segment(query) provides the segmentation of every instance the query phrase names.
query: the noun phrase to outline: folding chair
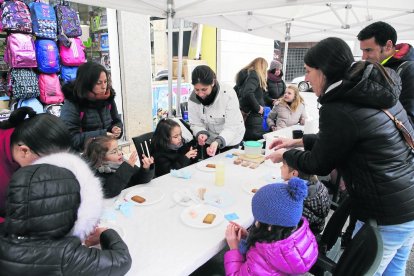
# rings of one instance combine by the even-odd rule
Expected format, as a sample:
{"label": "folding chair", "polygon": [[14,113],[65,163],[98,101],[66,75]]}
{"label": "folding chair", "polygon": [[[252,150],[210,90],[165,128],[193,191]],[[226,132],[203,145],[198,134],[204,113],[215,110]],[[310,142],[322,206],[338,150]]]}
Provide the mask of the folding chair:
{"label": "folding chair", "polygon": [[138,153],[138,157],[140,161],[140,164],[142,164],[142,154],[144,154],[148,157],[152,156],[151,153],[151,140],[153,136],[153,132],[149,132],[132,138],[133,141],[137,152]]}

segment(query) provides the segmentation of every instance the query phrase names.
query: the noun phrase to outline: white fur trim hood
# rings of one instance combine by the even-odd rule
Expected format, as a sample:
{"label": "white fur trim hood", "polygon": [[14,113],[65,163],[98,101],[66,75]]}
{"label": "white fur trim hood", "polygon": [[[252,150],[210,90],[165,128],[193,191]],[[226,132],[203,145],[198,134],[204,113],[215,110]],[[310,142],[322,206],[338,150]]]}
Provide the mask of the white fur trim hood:
{"label": "white fur trim hood", "polygon": [[94,174],[85,161],[75,154],[62,152],[49,155],[38,159],[32,164],[48,164],[64,168],[69,170],[74,174],[78,181],[80,186],[80,196],[81,200],[77,215],[77,219],[69,235],[73,235],[79,237],[83,242],[90,233],[91,233],[99,222],[103,208],[103,194],[100,180]]}

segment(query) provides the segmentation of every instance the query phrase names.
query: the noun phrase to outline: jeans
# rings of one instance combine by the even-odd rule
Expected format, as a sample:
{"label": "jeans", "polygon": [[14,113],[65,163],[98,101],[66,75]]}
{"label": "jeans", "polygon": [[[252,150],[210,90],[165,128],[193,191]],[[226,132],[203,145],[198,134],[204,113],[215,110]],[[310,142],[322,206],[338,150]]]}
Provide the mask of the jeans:
{"label": "jeans", "polygon": [[[410,252],[414,242],[414,221],[413,221],[395,225],[379,225],[378,229],[383,241],[383,257],[380,265],[375,275],[394,276],[404,276],[406,269],[406,263],[410,254]],[[353,234],[354,235],[361,229],[364,223],[358,220],[355,227]]]}

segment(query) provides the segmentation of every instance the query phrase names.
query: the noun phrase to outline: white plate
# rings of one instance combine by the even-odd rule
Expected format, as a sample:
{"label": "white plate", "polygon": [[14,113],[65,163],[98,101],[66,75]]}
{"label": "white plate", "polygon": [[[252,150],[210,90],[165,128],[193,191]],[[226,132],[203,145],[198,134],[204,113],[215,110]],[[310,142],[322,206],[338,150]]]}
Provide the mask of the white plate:
{"label": "white plate", "polygon": [[207,190],[204,197],[205,201],[205,203],[216,207],[223,208],[227,207],[233,204],[234,202],[234,197],[226,191],[216,191],[208,189]]}
{"label": "white plate", "polygon": [[195,202],[191,199],[191,195],[188,194],[193,192],[189,190],[184,190],[182,191],[175,191],[172,196],[174,201],[175,202],[180,205],[185,206],[189,206],[195,204]]}
{"label": "white plate", "polygon": [[[224,213],[218,208],[213,206],[200,204],[199,205],[195,205],[185,208],[182,212],[180,216],[182,221],[187,225],[191,227],[200,228],[209,228],[214,227],[218,225],[223,222],[224,218]],[[204,218],[208,214],[212,214],[217,215],[211,224],[203,223]]]}
{"label": "white plate", "polygon": [[205,165],[209,164],[213,164],[216,165],[216,163],[212,161],[208,161],[209,160],[205,161],[201,161],[197,163],[196,164],[196,168],[202,171],[209,172],[215,172],[216,169],[214,168],[210,168]]}
{"label": "white plate", "polygon": [[[156,188],[152,187],[138,187],[131,190],[125,195],[125,200],[126,200],[140,206],[153,204],[158,202],[162,200],[164,196],[164,193],[160,190]],[[142,203],[134,202],[131,198],[136,195],[138,195],[146,199],[146,201]]]}

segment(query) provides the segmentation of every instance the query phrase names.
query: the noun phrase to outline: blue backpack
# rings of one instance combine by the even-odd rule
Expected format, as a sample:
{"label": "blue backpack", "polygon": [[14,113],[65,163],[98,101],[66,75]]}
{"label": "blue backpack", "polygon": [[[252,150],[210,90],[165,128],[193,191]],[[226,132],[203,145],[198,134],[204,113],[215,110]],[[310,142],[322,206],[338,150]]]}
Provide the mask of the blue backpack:
{"label": "blue backpack", "polygon": [[28,99],[20,99],[17,104],[17,108],[19,108],[25,106],[31,107],[37,114],[44,113],[44,109],[42,104],[41,104],[37,98],[30,98]]}
{"label": "blue backpack", "polygon": [[38,68],[41,72],[49,74],[56,73],[59,71],[60,66],[59,61],[59,57],[58,48],[55,41],[46,39],[37,39],[35,42],[36,56]]}
{"label": "blue backpack", "polygon": [[76,75],[77,73],[78,67],[63,66],[62,64],[61,68],[60,77],[63,81],[65,83],[69,82],[76,79]]}
{"label": "blue backpack", "polygon": [[47,4],[39,2],[34,2],[29,4],[31,18],[32,20],[33,32],[36,36],[36,37],[52,39],[55,40],[57,36],[57,22],[55,10],[54,11],[53,7]]}

